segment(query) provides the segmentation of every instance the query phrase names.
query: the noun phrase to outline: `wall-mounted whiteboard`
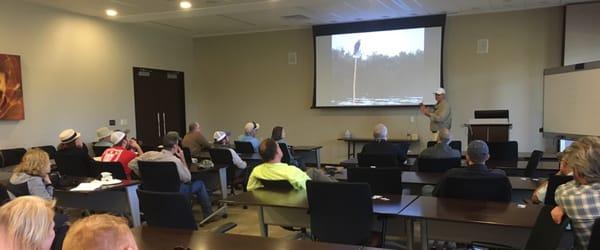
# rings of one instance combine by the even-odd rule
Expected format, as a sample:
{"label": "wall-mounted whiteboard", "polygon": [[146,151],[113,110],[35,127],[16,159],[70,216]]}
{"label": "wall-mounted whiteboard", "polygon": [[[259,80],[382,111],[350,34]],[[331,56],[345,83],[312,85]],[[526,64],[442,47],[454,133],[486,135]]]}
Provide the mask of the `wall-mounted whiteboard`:
{"label": "wall-mounted whiteboard", "polygon": [[544,70],[544,85],[543,126],[544,132],[561,134],[584,135],[600,135],[600,62],[586,64],[583,69],[576,70],[573,66]]}

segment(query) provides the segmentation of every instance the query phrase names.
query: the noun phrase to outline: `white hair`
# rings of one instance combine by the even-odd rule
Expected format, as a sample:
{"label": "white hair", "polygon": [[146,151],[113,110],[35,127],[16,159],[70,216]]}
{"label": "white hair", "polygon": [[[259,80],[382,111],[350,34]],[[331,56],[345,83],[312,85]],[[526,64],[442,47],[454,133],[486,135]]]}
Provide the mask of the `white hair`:
{"label": "white hair", "polygon": [[375,126],[373,132],[373,136],[375,139],[382,140],[387,140],[388,132],[387,128],[384,124],[380,123],[376,125]]}

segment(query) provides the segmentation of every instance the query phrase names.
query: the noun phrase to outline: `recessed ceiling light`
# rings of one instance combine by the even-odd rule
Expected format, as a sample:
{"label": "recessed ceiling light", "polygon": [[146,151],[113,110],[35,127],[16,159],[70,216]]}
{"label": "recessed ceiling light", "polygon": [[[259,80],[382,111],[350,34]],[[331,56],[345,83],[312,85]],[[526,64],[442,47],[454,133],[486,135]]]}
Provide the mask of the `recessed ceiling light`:
{"label": "recessed ceiling light", "polygon": [[180,1],[180,3],[179,4],[182,9],[188,9],[192,7],[192,6],[191,2],[187,1]]}
{"label": "recessed ceiling light", "polygon": [[113,17],[118,15],[118,12],[116,10],[112,9],[106,9],[105,13],[106,13],[107,16]]}

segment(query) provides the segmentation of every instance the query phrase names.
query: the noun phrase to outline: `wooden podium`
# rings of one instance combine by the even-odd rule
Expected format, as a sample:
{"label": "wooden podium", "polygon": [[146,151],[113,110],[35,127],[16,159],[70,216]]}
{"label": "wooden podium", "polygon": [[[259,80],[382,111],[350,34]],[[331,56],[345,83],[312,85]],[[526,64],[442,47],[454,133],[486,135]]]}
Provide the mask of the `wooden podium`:
{"label": "wooden podium", "polygon": [[512,125],[508,119],[508,110],[484,110],[480,111],[475,111],[475,119],[472,119],[465,125],[468,129],[468,141],[477,140],[482,140],[488,142],[505,142],[509,141],[509,130]]}

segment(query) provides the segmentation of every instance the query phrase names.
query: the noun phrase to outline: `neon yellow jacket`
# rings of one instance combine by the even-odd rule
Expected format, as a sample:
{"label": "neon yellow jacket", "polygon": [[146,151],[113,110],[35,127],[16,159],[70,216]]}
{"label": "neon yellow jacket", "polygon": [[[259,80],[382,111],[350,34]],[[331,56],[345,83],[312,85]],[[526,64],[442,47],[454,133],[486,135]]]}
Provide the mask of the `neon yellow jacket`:
{"label": "neon yellow jacket", "polygon": [[258,179],[269,180],[285,180],[289,181],[292,186],[297,190],[302,190],[306,189],[306,181],[311,179],[308,175],[297,167],[289,165],[285,163],[263,163],[263,164],[256,166],[253,170],[249,178],[247,186],[248,191],[264,187],[263,186]]}

